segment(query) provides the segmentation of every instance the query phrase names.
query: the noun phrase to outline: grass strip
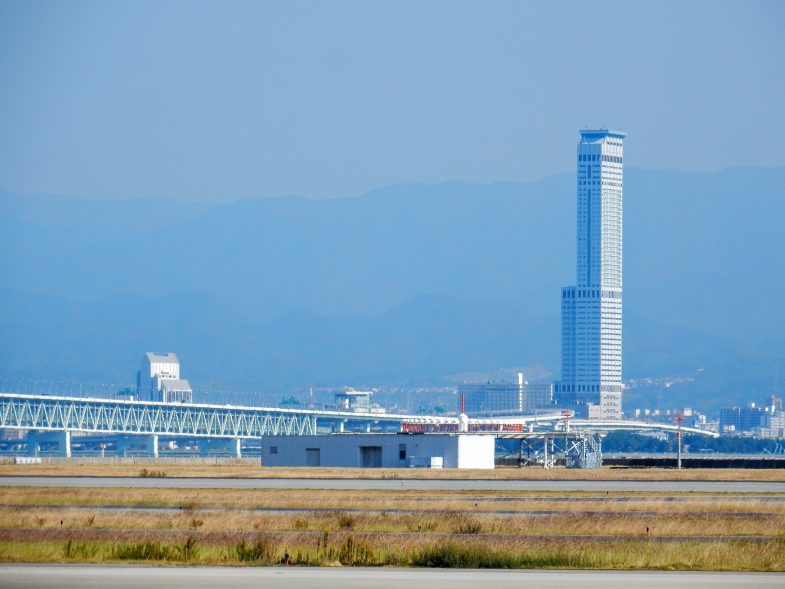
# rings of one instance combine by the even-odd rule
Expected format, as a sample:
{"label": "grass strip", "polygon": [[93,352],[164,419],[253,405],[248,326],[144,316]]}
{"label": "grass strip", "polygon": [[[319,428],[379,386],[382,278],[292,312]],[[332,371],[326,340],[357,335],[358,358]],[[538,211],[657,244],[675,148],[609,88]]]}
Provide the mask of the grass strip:
{"label": "grass strip", "polygon": [[253,513],[220,510],[212,511],[188,510],[169,512],[113,510],[109,511],[41,508],[0,508],[0,538],[14,530],[34,531],[40,534],[73,532],[92,529],[152,532],[193,531],[209,532],[300,531],[330,531],[347,530],[366,533],[439,533],[473,535],[502,534],[536,535],[592,535],[636,537],[648,536],[653,537],[691,536],[712,537],[744,536],[785,537],[785,515],[757,513],[751,518],[749,513],[655,513],[615,512],[580,513],[564,512],[545,515],[517,514],[502,515],[451,512],[401,513],[350,513],[337,511],[290,514],[286,513]]}
{"label": "grass strip", "polygon": [[513,568],[710,570],[757,571],[785,571],[785,545],[781,540],[766,543],[722,542],[699,544],[690,542],[656,543],[641,541],[623,541],[611,544],[594,544],[590,542],[531,542],[514,548],[489,544],[483,541],[461,542],[413,543],[394,546],[374,544],[351,535],[336,539],[325,533],[313,543],[285,545],[264,539],[218,544],[203,544],[190,537],[176,543],[152,541],[126,542],[69,540],[57,542],[0,542],[0,562],[90,562],[94,563],[153,562],[162,564],[239,565],[269,566],[281,564],[287,552],[294,566],[414,566],[448,568]]}

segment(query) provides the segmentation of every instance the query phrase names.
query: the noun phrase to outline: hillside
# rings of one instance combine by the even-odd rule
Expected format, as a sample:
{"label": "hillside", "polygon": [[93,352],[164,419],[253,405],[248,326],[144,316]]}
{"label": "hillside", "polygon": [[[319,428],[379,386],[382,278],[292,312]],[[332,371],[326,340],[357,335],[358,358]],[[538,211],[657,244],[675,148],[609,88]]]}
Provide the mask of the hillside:
{"label": "hillside", "polygon": [[[0,195],[0,376],[8,378],[96,378],[129,381],[143,350],[178,350],[189,377],[196,382],[268,389],[323,384],[442,383],[459,373],[541,364],[558,374],[559,287],[573,282],[575,218],[572,175],[559,175],[528,184],[475,185],[456,183],[390,186],[351,200],[249,199],[226,205],[185,205],[171,200],[95,201],[63,197]],[[700,378],[671,388],[688,399],[704,398],[713,405],[769,395],[778,369],[785,381],[785,308],[780,304],[785,287],[785,251],[780,244],[785,213],[785,168],[736,168],[713,174],[629,170],[625,179],[625,378],[691,375],[702,369]]]}

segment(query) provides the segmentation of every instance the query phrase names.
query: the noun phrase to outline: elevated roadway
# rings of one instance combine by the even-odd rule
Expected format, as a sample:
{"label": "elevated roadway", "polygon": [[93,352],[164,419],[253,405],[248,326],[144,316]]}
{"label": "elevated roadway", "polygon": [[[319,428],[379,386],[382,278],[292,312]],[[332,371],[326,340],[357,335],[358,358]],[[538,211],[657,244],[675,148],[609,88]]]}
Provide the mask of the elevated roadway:
{"label": "elevated roadway", "polygon": [[718,433],[700,429],[656,422],[646,422],[634,420],[591,420],[569,419],[569,427],[574,431],[590,431],[594,432],[603,431],[617,431],[621,430],[632,431],[639,431],[654,430],[672,433],[676,433],[679,431],[686,434],[698,434],[716,438],[720,437]]}
{"label": "elevated roadway", "polygon": [[[147,436],[149,440],[145,445],[151,455],[158,456],[158,436],[176,436],[231,441],[233,448],[229,451],[240,456],[240,440],[279,435],[312,435],[318,433],[318,422],[336,424],[341,432],[344,423],[364,424],[365,429],[386,424],[387,429],[409,432],[458,432],[492,434],[498,437],[543,437],[609,431],[619,429],[677,431],[677,426],[633,421],[614,421],[602,422],[570,419],[569,415],[560,413],[532,416],[514,416],[485,419],[467,417],[348,412],[321,410],[273,408],[199,404],[177,404],[156,402],[1,393],[0,398],[0,428],[30,430],[36,433],[29,440],[36,454],[40,444],[55,442],[61,454],[71,456],[71,432],[79,432],[126,436]],[[716,434],[690,428],[680,428],[681,432],[716,436]]]}
{"label": "elevated roadway", "polygon": [[41,395],[19,395],[2,393],[0,397],[0,428],[52,431],[73,431],[110,434],[165,435],[216,438],[257,438],[269,435],[312,435],[317,433],[317,420],[348,421],[401,424],[404,420],[413,419],[432,428],[457,426],[459,420],[455,417],[419,416],[374,413],[368,413],[201,404],[183,404],[91,398],[82,398]]}

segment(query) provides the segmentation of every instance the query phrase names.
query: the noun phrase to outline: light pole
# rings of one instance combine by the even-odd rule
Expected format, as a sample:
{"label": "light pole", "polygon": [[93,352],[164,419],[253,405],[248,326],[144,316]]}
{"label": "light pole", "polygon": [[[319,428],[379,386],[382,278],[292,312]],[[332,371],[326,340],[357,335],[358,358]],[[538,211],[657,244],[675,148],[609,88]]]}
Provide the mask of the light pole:
{"label": "light pole", "polygon": [[674,419],[677,423],[677,469],[681,471],[682,465],[682,423],[684,419],[680,411],[675,415]]}

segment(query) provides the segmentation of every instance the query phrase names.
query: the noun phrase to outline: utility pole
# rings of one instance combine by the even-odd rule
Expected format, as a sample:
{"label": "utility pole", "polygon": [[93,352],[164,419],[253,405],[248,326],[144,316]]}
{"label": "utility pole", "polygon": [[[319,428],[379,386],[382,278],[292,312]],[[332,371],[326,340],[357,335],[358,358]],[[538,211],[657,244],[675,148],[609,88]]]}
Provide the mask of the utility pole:
{"label": "utility pole", "polygon": [[573,413],[571,410],[567,409],[568,410],[562,410],[562,412],[561,412],[565,422],[565,431],[566,433],[570,433],[570,419]]}
{"label": "utility pole", "polygon": [[681,412],[677,412],[674,419],[677,423],[677,469],[681,471],[682,465],[682,423],[684,419]]}

